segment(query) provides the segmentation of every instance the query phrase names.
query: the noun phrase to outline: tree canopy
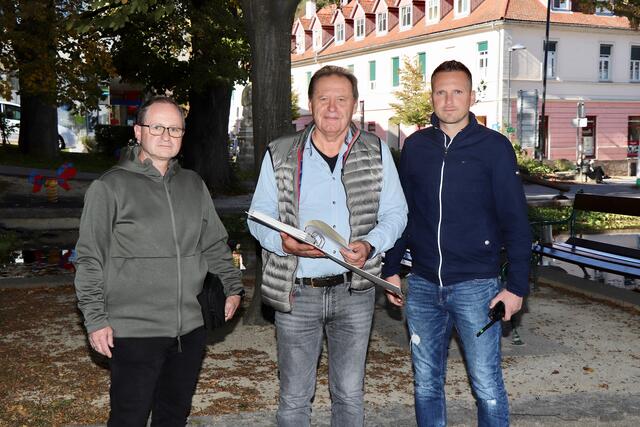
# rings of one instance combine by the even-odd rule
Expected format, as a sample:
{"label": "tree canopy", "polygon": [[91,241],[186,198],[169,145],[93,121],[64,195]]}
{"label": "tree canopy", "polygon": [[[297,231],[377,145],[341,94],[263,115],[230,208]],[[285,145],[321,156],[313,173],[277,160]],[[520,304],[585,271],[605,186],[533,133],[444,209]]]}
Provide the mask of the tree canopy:
{"label": "tree canopy", "polygon": [[430,123],[430,116],[433,111],[431,103],[431,92],[427,89],[425,79],[419,63],[418,59],[412,60],[406,57],[403,60],[403,66],[400,72],[401,88],[393,93],[398,100],[398,102],[389,103],[395,113],[392,122],[423,127]]}
{"label": "tree canopy", "polygon": [[575,9],[587,13],[595,13],[598,9],[610,11],[616,15],[626,17],[629,19],[631,27],[637,30],[640,24],[640,0],[574,0],[573,7]]}
{"label": "tree canopy", "polygon": [[249,46],[245,36],[242,12],[238,0],[185,0],[177,1],[133,0],[116,2],[97,0],[92,3],[92,10],[84,15],[84,26],[97,25],[111,33],[113,60],[118,73],[125,81],[142,83],[147,93],[169,93],[189,109],[181,154],[184,166],[195,170],[201,175],[212,192],[218,193],[228,191],[233,181],[228,152],[228,121],[231,96],[235,82],[245,82],[248,77]]}
{"label": "tree canopy", "polygon": [[92,3],[92,10],[84,15],[83,29],[94,25],[109,31],[113,41],[112,52],[118,74],[124,79],[144,84],[147,90],[156,93],[169,91],[180,102],[187,102],[191,92],[203,89],[214,83],[223,83],[232,85],[237,82],[244,82],[248,77],[249,46],[246,41],[239,2],[231,0],[197,0],[169,1],[147,0],[122,0],[115,2],[108,0],[97,0]]}
{"label": "tree canopy", "polygon": [[[86,2],[79,0],[0,0],[0,72],[8,77],[13,76],[18,77],[22,109],[21,128],[19,144],[22,151],[31,155],[53,157],[57,156],[56,106],[68,104],[79,111],[95,108],[101,95],[100,84],[109,78],[113,72],[108,48],[99,31],[80,32],[71,24],[86,8]],[[0,96],[11,98],[11,78],[2,78],[0,82]]]}

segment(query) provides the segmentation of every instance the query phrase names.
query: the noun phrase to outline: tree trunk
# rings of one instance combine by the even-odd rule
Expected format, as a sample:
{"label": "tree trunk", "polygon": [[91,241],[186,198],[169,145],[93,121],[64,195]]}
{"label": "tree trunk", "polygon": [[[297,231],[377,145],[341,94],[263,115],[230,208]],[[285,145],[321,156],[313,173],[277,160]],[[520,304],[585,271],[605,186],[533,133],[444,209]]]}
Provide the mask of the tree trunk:
{"label": "tree trunk", "polygon": [[[291,80],[290,76],[291,62],[291,30],[298,0],[267,1],[263,0],[243,0],[243,11],[252,54],[251,80],[252,84],[253,128],[255,169],[257,177],[268,142],[293,130],[291,119]],[[261,286],[262,262],[260,245],[256,245],[256,283],[253,299],[244,317],[245,324],[265,324],[261,297]]]}
{"label": "tree trunk", "polygon": [[25,13],[17,27],[25,36],[18,42],[14,43],[14,49],[19,68],[20,95],[21,101],[21,119],[18,145],[21,151],[31,156],[55,159],[59,156],[57,135],[56,72],[55,66],[57,54],[55,39],[55,27],[56,23],[55,6],[53,0],[39,0],[40,5],[36,8],[26,8],[26,4],[21,5],[30,13]]}
{"label": "tree trunk", "polygon": [[191,91],[189,98],[190,109],[186,121],[186,132],[183,139],[182,153],[184,166],[195,171],[200,174],[209,189],[215,194],[221,194],[230,187],[232,180],[232,174],[229,162],[228,141],[228,123],[232,86],[221,84],[209,87],[202,92]]}
{"label": "tree trunk", "polygon": [[[21,95],[21,116],[19,138],[18,142],[21,152],[30,156],[46,158],[54,160],[59,157],[57,133],[57,109],[55,104],[50,104],[43,101],[40,97],[23,93]],[[55,169],[58,165],[52,164],[51,167]]]}

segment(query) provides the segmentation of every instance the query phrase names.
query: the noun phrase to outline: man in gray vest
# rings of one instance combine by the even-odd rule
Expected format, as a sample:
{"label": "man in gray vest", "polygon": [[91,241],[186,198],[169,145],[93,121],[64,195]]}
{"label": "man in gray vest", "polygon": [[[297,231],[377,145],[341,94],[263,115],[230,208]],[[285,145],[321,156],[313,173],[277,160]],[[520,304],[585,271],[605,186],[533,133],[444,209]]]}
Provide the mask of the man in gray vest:
{"label": "man in gray vest", "polygon": [[[401,234],[407,222],[407,206],[389,149],[376,135],[358,129],[351,121],[356,109],[358,97],[357,80],[348,70],[334,66],[325,66],[316,72],[310,82],[308,92],[313,121],[302,132],[275,140],[269,146],[263,162],[251,208],[302,229],[309,220],[323,220],[348,241],[348,249],[341,248],[327,239],[323,249],[337,255],[341,254],[345,261],[376,275],[380,273],[380,254],[391,246]],[[328,340],[329,380],[332,403],[332,426],[362,426],[364,422],[363,395],[365,363],[373,313],[375,292],[373,284],[323,256],[322,251],[249,220],[249,229],[262,245],[264,263],[262,293],[264,302],[275,308],[280,380],[280,395],[277,416],[278,426],[310,426],[311,403],[315,392],[317,363],[322,349],[324,331]]]}

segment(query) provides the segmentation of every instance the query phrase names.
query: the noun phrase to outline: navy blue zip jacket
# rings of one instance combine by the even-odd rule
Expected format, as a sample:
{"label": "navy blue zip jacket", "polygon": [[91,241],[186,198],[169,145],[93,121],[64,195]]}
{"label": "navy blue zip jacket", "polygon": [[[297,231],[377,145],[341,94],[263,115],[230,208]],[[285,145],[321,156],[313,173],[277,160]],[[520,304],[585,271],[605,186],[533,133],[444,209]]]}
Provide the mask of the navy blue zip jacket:
{"label": "navy blue zip jacket", "polygon": [[408,247],[412,252],[412,272],[432,282],[445,286],[469,280],[498,277],[500,267],[500,247],[506,248],[509,265],[506,289],[519,296],[525,296],[529,290],[528,280],[531,251],[531,235],[527,214],[527,206],[513,148],[506,137],[479,124],[470,112],[470,123],[451,140],[440,128],[438,118],[433,114],[431,120],[433,126],[417,131],[406,140],[402,150],[399,173],[409,209],[408,224],[402,236],[386,254],[382,273],[385,278],[399,272],[401,258]]}

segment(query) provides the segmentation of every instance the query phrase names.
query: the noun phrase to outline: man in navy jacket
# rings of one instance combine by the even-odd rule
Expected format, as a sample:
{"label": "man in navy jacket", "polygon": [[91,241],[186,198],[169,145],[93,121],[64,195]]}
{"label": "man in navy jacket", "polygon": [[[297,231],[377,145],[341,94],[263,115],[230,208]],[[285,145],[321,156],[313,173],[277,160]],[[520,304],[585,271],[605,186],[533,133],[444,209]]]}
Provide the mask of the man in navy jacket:
{"label": "man in navy jacket", "polygon": [[[402,150],[399,173],[409,208],[408,224],[402,236],[386,255],[383,277],[400,287],[400,261],[406,249],[411,249],[412,267],[406,298],[406,313],[411,339],[415,392],[415,410],[419,426],[446,426],[446,409],[444,387],[448,346],[453,326],[461,338],[468,372],[478,409],[478,425],[507,426],[509,422],[508,401],[502,378],[500,345],[501,329],[498,323],[478,338],[475,333],[488,322],[488,310],[501,300],[505,306],[504,321],[520,310],[523,297],[527,294],[531,241],[526,202],[513,148],[504,136],[479,124],[469,110],[475,101],[471,74],[465,65],[456,61],[446,61],[436,68],[431,78],[433,113],[430,127],[416,132],[407,139]],[[506,289],[499,289],[500,249],[505,247],[509,264]],[[402,299],[388,294],[389,301],[400,306],[405,303]]]}

